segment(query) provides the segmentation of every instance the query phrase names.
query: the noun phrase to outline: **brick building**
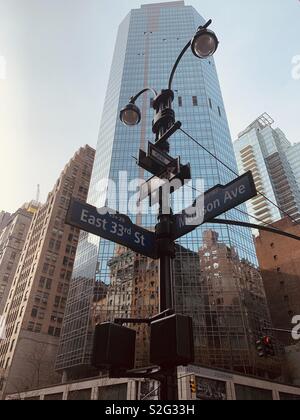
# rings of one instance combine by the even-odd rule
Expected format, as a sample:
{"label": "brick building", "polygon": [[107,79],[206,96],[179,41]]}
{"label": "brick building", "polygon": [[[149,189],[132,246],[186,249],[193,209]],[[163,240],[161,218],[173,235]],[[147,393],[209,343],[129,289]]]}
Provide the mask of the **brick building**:
{"label": "brick building", "polygon": [[[295,240],[275,234],[261,231],[259,236],[256,240],[256,248],[270,311],[274,328],[292,330],[292,318],[296,315],[300,315],[300,243]],[[288,217],[273,224],[273,226],[278,229],[300,236],[300,225],[293,223]],[[285,345],[295,344],[290,333],[279,333],[278,336],[281,342]]]}

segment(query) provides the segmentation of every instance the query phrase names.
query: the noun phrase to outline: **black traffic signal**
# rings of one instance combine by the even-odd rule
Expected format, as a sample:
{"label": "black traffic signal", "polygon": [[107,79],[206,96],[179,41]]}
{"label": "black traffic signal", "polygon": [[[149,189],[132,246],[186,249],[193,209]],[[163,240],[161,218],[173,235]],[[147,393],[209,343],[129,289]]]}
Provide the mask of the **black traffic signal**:
{"label": "black traffic signal", "polygon": [[262,358],[263,357],[274,357],[275,355],[275,351],[274,346],[272,340],[269,336],[264,336],[264,337],[256,342],[256,348],[258,356]]}
{"label": "black traffic signal", "polygon": [[265,350],[262,340],[258,340],[256,343],[256,348],[258,356],[261,357],[261,358],[266,356],[265,351]]}
{"label": "black traffic signal", "polygon": [[192,318],[182,315],[176,314],[151,323],[150,358],[152,364],[164,367],[171,367],[192,364],[194,360],[193,323]]}
{"label": "black traffic signal", "polygon": [[107,323],[95,326],[94,343],[92,359],[92,366],[99,369],[102,368],[114,368],[126,370],[130,370],[134,368],[135,364],[135,353],[136,331],[126,328],[116,324]]}
{"label": "black traffic signal", "polygon": [[275,351],[272,339],[268,336],[264,336],[266,337],[263,337],[263,342],[265,350],[266,356],[274,357],[275,355]]}

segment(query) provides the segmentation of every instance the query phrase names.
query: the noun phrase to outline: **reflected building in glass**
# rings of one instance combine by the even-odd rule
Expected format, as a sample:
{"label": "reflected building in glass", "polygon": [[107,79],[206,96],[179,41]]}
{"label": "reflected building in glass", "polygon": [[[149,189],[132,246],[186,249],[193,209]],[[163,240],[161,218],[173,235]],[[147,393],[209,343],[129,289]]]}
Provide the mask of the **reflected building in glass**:
{"label": "reflected building in glass", "polygon": [[[256,270],[257,260],[251,231],[243,228],[207,224],[178,241],[175,269],[175,280],[176,311],[193,316],[194,323],[197,363],[249,373],[257,373],[262,363],[256,360],[255,341],[270,322],[262,281]],[[140,125],[128,130],[119,120],[119,113],[130,97],[146,86],[161,89],[166,88],[170,71],[179,53],[204,20],[193,7],[185,5],[183,1],[145,5],[129,13],[120,26],[117,39],[106,97],[88,203],[100,207],[107,203],[108,196],[104,179],[109,178],[117,183],[120,191],[127,192],[127,186],[119,183],[119,171],[127,171],[128,180],[139,178],[148,179],[149,175],[140,169],[132,157],[137,155],[138,149],[146,149],[148,141],[153,139],[152,128],[153,111],[151,95],[144,95],[138,104],[142,111],[142,120]],[[56,366],[58,370],[74,377],[87,374],[90,363],[91,349],[94,322],[112,320],[120,315],[130,317],[135,315],[152,316],[158,309],[158,268],[157,264],[92,235],[82,232],[76,258]],[[185,130],[237,172],[237,167],[214,59],[198,60],[190,51],[185,55],[174,80],[175,99],[174,109]],[[234,177],[230,172],[179,131],[171,139],[171,156],[180,155],[184,164],[191,163],[193,179],[203,179],[207,190],[218,184],[228,184]],[[133,220],[152,230],[157,219],[150,214]],[[248,221],[247,217],[237,209],[224,216],[231,219]],[[241,268],[242,263],[246,270],[256,271],[251,281],[247,282]],[[123,214],[127,201],[125,193],[125,199],[115,203],[116,208]],[[146,349],[137,355],[137,366],[145,363]],[[147,333],[141,330],[139,340],[145,341],[141,348],[147,348]],[[246,212],[246,207],[242,205],[241,210]]]}

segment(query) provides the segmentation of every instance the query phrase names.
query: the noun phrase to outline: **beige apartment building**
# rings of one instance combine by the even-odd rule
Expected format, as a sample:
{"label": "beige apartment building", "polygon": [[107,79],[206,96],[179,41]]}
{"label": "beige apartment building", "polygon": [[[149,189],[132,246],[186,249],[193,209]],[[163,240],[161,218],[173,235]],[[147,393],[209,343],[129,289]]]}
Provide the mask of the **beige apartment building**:
{"label": "beige apartment building", "polygon": [[6,320],[6,338],[0,342],[0,392],[2,397],[11,392],[17,393],[38,386],[46,386],[58,382],[59,378],[54,372],[54,363],[59,340],[66,302],[80,231],[65,224],[65,218],[71,196],[86,202],[94,159],[95,151],[88,145],[79,150],[65,167],[52,191],[48,196],[46,203],[34,215],[3,314]]}
{"label": "beige apartment building", "polygon": [[25,204],[12,215],[3,212],[4,215],[9,215],[9,217],[2,217],[2,229],[0,229],[0,316],[2,315],[9,292],[15,275],[25,242],[32,220],[33,216],[38,209],[39,205],[38,203],[32,201],[31,203]]}

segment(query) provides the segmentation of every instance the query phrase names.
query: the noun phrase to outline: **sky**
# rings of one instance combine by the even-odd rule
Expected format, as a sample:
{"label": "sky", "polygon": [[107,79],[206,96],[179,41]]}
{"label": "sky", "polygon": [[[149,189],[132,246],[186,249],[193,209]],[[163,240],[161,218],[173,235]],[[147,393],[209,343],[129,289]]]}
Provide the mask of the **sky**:
{"label": "sky", "polygon": [[[37,184],[41,184],[41,200],[45,200],[64,166],[80,146],[87,144],[96,147],[101,116],[118,25],[132,8],[139,8],[142,3],[154,3],[158,1],[116,0],[0,0],[0,177],[1,183],[0,210],[13,212],[25,202],[35,199]],[[292,143],[300,142],[300,69],[295,63],[300,62],[300,0],[186,0],[186,4],[194,6],[204,17],[213,19],[213,27],[220,40],[220,46],[215,57],[233,139],[263,112],[268,112]]]}

